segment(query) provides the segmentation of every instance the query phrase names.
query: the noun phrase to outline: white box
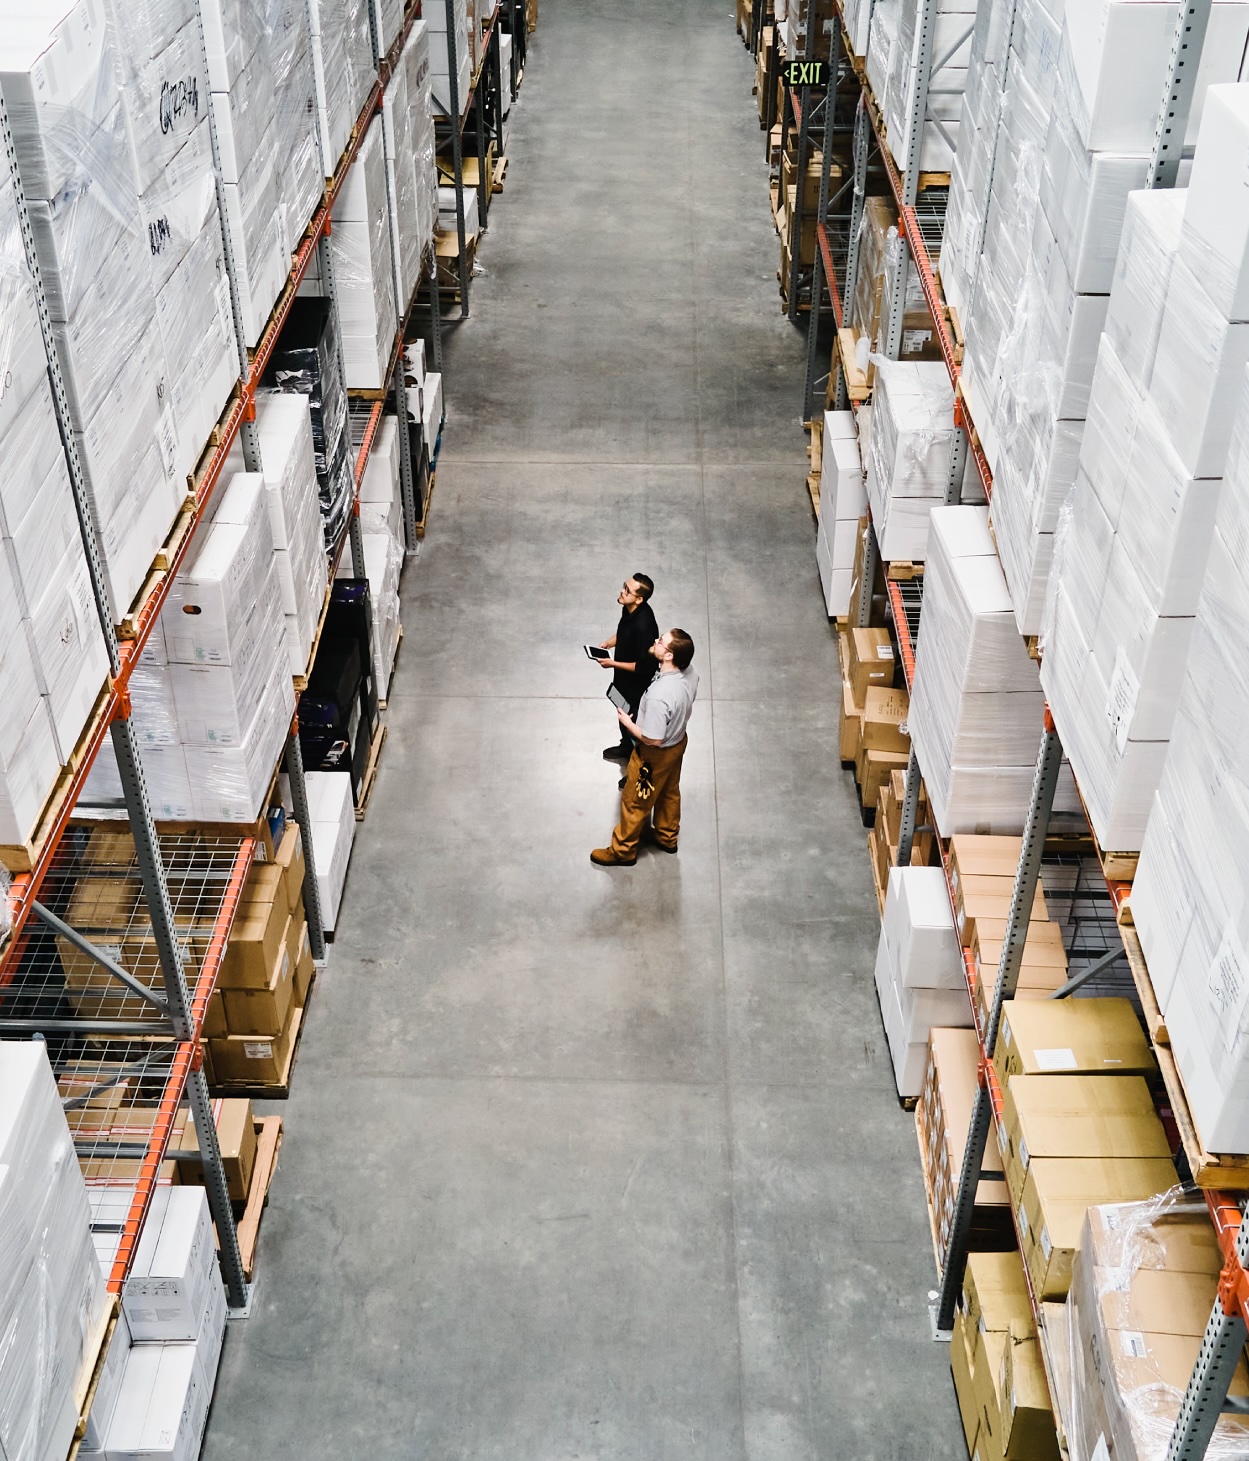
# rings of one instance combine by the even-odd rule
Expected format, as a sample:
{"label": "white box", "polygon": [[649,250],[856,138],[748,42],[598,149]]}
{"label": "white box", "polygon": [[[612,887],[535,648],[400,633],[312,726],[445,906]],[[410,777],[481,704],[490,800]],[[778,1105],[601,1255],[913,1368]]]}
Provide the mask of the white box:
{"label": "white box", "polygon": [[890,868],[883,929],[887,932],[891,949],[896,949],[894,968],[901,983],[909,989],[920,988],[959,992],[966,1008],[967,998],[961,951],[957,937],[944,872],[939,868],[911,866]]}
{"label": "white box", "polygon": [[195,1461],[202,1441],[210,1397],[205,1388],[194,1342],[192,1343],[136,1344],[131,1348],[116,1405],[105,1438],[104,1461]]}
{"label": "white box", "polygon": [[1118,255],[1115,261],[1105,332],[1127,376],[1140,392],[1149,388],[1172,264],[1178,253],[1187,195],[1182,189],[1149,189],[1129,193]]}
{"label": "white box", "polygon": [[82,1448],[86,1452],[103,1450],[105,1436],[119,1396],[131,1345],[131,1337],[124,1312],[119,1311],[111,1339],[102,1361],[91,1408],[88,1413]]}
{"label": "white box", "polygon": [[196,1340],[209,1304],[209,1284],[219,1283],[212,1226],[204,1189],[196,1186],[159,1186],[154,1190],[148,1214],[122,1294],[122,1304],[134,1343]]}
{"label": "white box", "polygon": [[1244,185],[1245,159],[1249,152],[1249,89],[1242,84],[1214,86],[1209,91],[1191,175],[1182,225],[1182,254],[1190,268],[1199,275],[1210,297],[1228,320],[1249,320],[1249,190]]}
{"label": "white box", "polygon": [[313,837],[314,854],[323,919],[327,931],[332,931],[335,926],[353,844],[356,825],[350,774],[346,772],[310,772],[306,778]]}

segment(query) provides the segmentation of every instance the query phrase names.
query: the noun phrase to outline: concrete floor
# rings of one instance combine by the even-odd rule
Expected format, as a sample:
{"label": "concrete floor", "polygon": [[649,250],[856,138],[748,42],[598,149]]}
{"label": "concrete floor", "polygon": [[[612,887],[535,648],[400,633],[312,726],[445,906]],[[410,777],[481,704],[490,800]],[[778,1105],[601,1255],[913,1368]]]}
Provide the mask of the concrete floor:
{"label": "concrete floor", "polygon": [[[229,1333],[205,1454],[212,1461],[300,1457],[454,1461],[817,1461],[939,1461],[965,1455],[944,1350],[930,1343],[924,1297],[935,1280],[912,1119],[897,1106],[871,979],[878,925],[853,787],[836,762],[837,650],[819,598],[799,417],[804,343],[779,313],[763,151],[750,91],[754,64],[734,33],[730,0],[544,0],[520,103],[513,113],[507,190],[495,199],[469,320],[447,340],[448,423],[428,539],[404,577],[405,625],[381,780],[356,846],[338,938],[314,993],[287,1114],[287,1138],[262,1229],[256,1313]],[[636,569],[654,575],[658,620],[693,633],[702,685],[686,760],[680,853],[605,872],[587,861],[615,820],[617,770],[599,757],[615,733],[602,674],[579,651],[612,631],[619,582]]]}

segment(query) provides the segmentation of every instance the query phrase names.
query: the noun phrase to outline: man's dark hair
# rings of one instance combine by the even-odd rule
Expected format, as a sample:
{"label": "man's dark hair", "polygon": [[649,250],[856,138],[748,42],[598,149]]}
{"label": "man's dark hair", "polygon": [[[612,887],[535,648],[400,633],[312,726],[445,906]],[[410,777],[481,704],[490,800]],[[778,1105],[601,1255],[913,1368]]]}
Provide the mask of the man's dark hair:
{"label": "man's dark hair", "polygon": [[676,668],[683,671],[689,666],[694,655],[694,643],[692,639],[683,629],[674,628],[669,631],[669,646]]}
{"label": "man's dark hair", "polygon": [[637,584],[640,597],[643,603],[649,600],[654,590],[653,580],[647,575],[642,573],[635,573],[632,577]]}

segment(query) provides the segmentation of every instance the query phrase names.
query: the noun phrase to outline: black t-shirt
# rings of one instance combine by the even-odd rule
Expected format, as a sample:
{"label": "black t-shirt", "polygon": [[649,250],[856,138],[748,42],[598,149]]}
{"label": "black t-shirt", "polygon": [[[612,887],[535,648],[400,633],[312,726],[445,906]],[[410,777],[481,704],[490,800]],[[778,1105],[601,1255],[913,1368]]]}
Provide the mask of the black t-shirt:
{"label": "black t-shirt", "polygon": [[650,648],[659,636],[656,619],[649,603],[644,602],[632,612],[623,611],[616,632],[616,644],[610,655],[614,660],[637,664],[638,670],[632,673],[616,669],[613,673],[613,683],[628,700],[634,711],[658,668],[658,662],[650,653]]}

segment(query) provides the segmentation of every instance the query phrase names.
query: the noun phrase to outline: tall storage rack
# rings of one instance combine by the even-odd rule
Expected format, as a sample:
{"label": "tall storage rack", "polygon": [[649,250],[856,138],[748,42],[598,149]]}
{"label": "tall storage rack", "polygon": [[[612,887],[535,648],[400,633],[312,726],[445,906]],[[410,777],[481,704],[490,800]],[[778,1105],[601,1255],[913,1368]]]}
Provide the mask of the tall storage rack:
{"label": "tall storage rack", "polygon": [[[843,56],[859,89],[853,148],[853,193],[843,262],[827,224],[831,149],[826,139],[809,318],[804,420],[818,420],[816,393],[825,310],[841,329],[843,301],[853,297],[869,154],[878,154],[897,208],[899,234],[919,280],[955,395],[956,449],[953,453],[946,502],[958,502],[967,453],[990,500],[993,478],[959,385],[960,357],[933,263],[942,242],[947,187],[925,188],[917,165],[930,85],[942,63],[969,37],[971,26],[944,59],[933,55],[937,0],[921,0],[917,41],[918,78],[907,123],[903,169],[895,166],[862,58],[852,54],[840,4],[827,56],[831,89]],[[976,1013],[972,953],[963,949],[964,970],[980,1049],[978,1084],[939,1296],[932,1313],[934,1338],[949,1338],[968,1253],[973,1211],[990,1129],[1000,1130],[1004,1104],[992,1061],[1004,1002],[1015,993],[1063,755],[1059,737],[1047,708],[991,1008],[983,1025]],[[1242,1162],[1210,1156],[1201,1146],[1172,1058],[1155,1047],[1189,1167],[1204,1194],[1224,1261],[1216,1298],[1169,1446],[1168,1461],[1194,1461],[1205,1453],[1249,1334],[1249,1228],[1234,1192],[1249,1190],[1249,1169]],[[1179,0],[1168,72],[1161,80],[1159,118],[1148,178],[1151,188],[1175,185],[1211,0]],[[1064,998],[1126,953],[1145,1013],[1158,1013],[1149,975],[1128,911],[1130,890],[1114,860],[1097,849],[1111,901],[1119,917],[1123,945],[1068,981],[1054,996]],[[922,578],[904,582],[887,575],[886,588],[908,690],[912,684],[916,638],[922,619]],[[922,769],[911,750],[898,846],[898,865],[910,865]],[[853,623],[867,625],[879,556],[870,523],[858,600],[850,606]],[[907,270],[898,269],[890,298],[882,354],[898,358]],[[827,399],[843,410],[847,405],[846,363],[838,342],[832,353]],[[1024,1267],[1051,1393],[1057,1395],[1047,1351],[1045,1317]],[[764,12],[762,0],[755,0],[751,36],[757,50]],[[949,886],[951,865],[943,851],[943,866]],[[769,57],[769,81],[780,63]]]}
{"label": "tall storage rack", "polygon": [[[200,1149],[189,1156],[202,1163],[229,1304],[236,1315],[247,1313],[249,1293],[202,1064],[204,1018],[258,840],[242,825],[231,835],[157,833],[131,719],[130,680],[200,523],[205,521],[236,440],[249,470],[261,468],[255,420],[257,392],[301,283],[316,255],[333,298],[333,266],[328,245],[332,210],[421,6],[411,3],[390,53],[375,56],[378,73],[341,159],[323,159],[326,184],[292,261],[289,276],[254,351],[246,348],[224,207],[219,212],[233,300],[240,378],[188,485],[190,490],[134,605],[114,624],[85,478],[80,464],[7,109],[0,95],[0,129],[16,198],[26,261],[33,285],[55,412],[70,479],[98,619],[108,657],[109,673],[84,730],[26,845],[3,850],[13,878],[8,891],[8,937],[0,956],[0,1036],[44,1038],[55,1059],[103,1049],[108,1055],[67,1104],[80,1106],[125,1078],[155,1095],[153,1129],[136,1143],[96,1142],[78,1148],[84,1162],[125,1164],[130,1196],[114,1227],[119,1241],[107,1288],[117,1295],[128,1271],[182,1100],[190,1103]],[[105,869],[110,876],[138,877],[144,894],[135,932],[152,948],[144,967],[128,969],[65,921],[67,891],[82,862],[88,830],[74,820],[80,796],[107,734],[119,767],[134,854]],[[134,995],[147,1011],[142,1019],[120,1019],[102,1012],[97,1018],[49,1013],[47,977],[52,936],[72,944],[105,973],[115,994]],[[423,279],[435,280],[433,244],[426,247],[412,299],[402,310],[388,370],[389,390],[375,394],[355,464],[355,499],[347,527],[330,554],[330,579],[349,539],[355,575],[364,576],[358,493],[387,394],[402,424],[409,420],[402,352],[405,329]],[[325,948],[297,718],[288,734],[284,759],[305,857],[304,897],[313,959],[323,963]],[[175,925],[175,906],[212,927],[197,979],[190,988]],[[409,550],[421,530],[415,511],[414,469],[406,430],[399,431],[403,518]],[[438,290],[430,290],[435,365],[441,360]],[[219,203],[222,189],[216,131],[211,132]]]}
{"label": "tall storage rack", "polygon": [[[502,145],[503,91],[500,38],[503,20],[507,19],[515,44],[507,86],[514,101],[525,54],[526,25],[523,0],[498,0],[481,39],[482,55],[465,100],[460,101],[456,46],[454,0],[444,0],[446,11],[450,116],[435,115],[439,150],[449,149],[451,158],[451,181],[454,189],[457,233],[456,269],[459,287],[460,320],[469,317],[473,254],[466,235],[464,164],[464,134],[472,127],[478,163],[477,185],[479,230],[486,227],[493,182],[485,162],[492,144],[497,157]],[[430,291],[436,295],[440,289],[436,265]],[[520,37],[518,68],[515,38]]]}

